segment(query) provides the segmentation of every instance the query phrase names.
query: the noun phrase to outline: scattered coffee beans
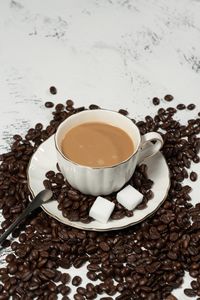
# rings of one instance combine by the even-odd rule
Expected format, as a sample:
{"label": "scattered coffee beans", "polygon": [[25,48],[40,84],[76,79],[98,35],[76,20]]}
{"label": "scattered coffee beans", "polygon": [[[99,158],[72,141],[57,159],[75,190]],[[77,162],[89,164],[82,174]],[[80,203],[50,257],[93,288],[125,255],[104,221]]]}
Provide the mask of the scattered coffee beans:
{"label": "scattered coffee beans", "polygon": [[[191,286],[183,291],[189,297],[198,297],[200,293],[200,225],[199,221],[200,209],[200,204],[192,205],[190,193],[191,187],[182,181],[187,177],[192,162],[199,163],[200,140],[198,136],[200,132],[200,118],[188,120],[188,124],[183,124],[172,118],[176,111],[172,108],[166,109],[160,108],[155,116],[148,116],[136,123],[142,135],[149,131],[157,131],[162,134],[164,141],[163,152],[170,170],[171,186],[165,201],[155,214],[141,223],[123,230],[111,232],[99,232],[79,230],[65,225],[52,218],[40,209],[36,210],[12,235],[20,238],[11,243],[12,252],[6,256],[5,267],[0,267],[0,299],[58,299],[59,294],[63,300],[76,299],[94,299],[101,295],[101,300],[139,300],[143,299],[152,300],[175,300],[172,291],[182,285],[185,270],[193,277]],[[53,112],[53,118],[45,129],[38,125],[28,130],[25,138],[15,135],[13,143],[9,152],[0,155],[0,208],[5,219],[1,224],[0,235],[28,205],[28,199],[32,198],[28,186],[26,170],[31,157],[41,143],[50,137],[54,133],[61,122],[72,114],[84,110],[84,106],[76,109],[72,103],[68,103],[66,107],[61,104]],[[57,197],[60,207],[68,218],[89,222],[87,211],[94,199],[89,196],[82,195],[67,184],[64,186],[63,177],[57,165],[58,173],[51,171],[46,174],[45,185],[49,185]],[[152,183],[146,176],[146,165],[141,165],[137,170],[137,177],[131,179],[131,184],[145,196],[141,205],[145,205],[152,197],[151,187]],[[80,268],[86,263],[88,271],[87,276],[92,282],[83,287],[77,287],[75,296],[69,287],[70,277],[68,273],[71,267]],[[118,207],[111,217],[116,219],[128,214],[129,212]],[[108,200],[115,202],[115,196],[109,195]],[[11,242],[7,240],[4,246],[8,246]],[[83,284],[77,275],[79,284]],[[60,267],[65,268],[61,273]]]}

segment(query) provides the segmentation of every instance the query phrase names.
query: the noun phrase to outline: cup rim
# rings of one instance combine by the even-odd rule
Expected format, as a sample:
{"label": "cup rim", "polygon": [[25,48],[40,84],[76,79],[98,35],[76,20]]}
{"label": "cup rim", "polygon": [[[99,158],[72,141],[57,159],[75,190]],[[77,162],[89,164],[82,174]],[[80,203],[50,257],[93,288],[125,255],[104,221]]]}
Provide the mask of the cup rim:
{"label": "cup rim", "polygon": [[87,169],[95,169],[99,170],[115,168],[116,167],[126,163],[128,161],[134,156],[138,153],[139,147],[141,143],[141,135],[138,128],[129,117],[123,115],[116,111],[107,109],[99,108],[101,109],[97,109],[94,111],[105,111],[113,113],[119,115],[123,118],[126,118],[131,124],[138,132],[139,136],[139,141],[135,151],[126,159],[116,164],[110,166],[94,167],[83,165],[75,162],[64,155],[59,146],[57,140],[58,132],[60,128],[64,123],[68,121],[69,118],[72,118],[80,114],[84,114],[86,112],[91,112],[92,114],[93,110],[88,109],[74,114],[69,116],[69,117],[59,124],[59,125],[54,136],[54,140],[56,149],[63,158],[69,162],[77,166],[83,167]]}

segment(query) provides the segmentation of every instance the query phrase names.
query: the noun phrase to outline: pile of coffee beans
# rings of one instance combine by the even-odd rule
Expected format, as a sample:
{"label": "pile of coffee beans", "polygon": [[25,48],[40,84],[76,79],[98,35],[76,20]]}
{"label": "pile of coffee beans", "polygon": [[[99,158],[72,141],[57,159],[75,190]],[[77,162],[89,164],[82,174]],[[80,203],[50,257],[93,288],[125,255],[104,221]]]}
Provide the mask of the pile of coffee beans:
{"label": "pile of coffee beans", "polygon": [[[39,209],[26,220],[12,235],[19,239],[12,242],[6,240],[3,245],[4,248],[11,245],[12,252],[6,256],[6,266],[0,268],[0,300],[37,299],[58,299],[59,294],[63,300],[83,300],[87,299],[116,300],[177,300],[171,293],[182,284],[185,271],[189,272],[192,278],[191,286],[184,290],[186,295],[192,297],[200,297],[200,204],[192,205],[190,195],[191,187],[183,182],[185,178],[197,181],[197,174],[191,170],[191,162],[199,163],[200,140],[197,136],[200,132],[200,118],[189,119],[187,124],[182,124],[174,118],[176,108],[160,108],[155,116],[147,116],[142,120],[136,123],[140,130],[141,134],[151,131],[156,131],[161,133],[164,140],[163,153],[170,169],[171,186],[166,200],[154,215],[141,223],[126,229],[102,233],[80,230],[65,225],[52,218]],[[0,208],[5,219],[1,224],[0,235],[26,207],[31,196],[28,187],[26,170],[32,154],[36,151],[39,145],[54,133],[61,122],[72,114],[84,110],[84,107],[75,108],[71,99],[64,104],[57,104],[49,125],[45,128],[39,123],[33,128],[29,129],[24,139],[19,135],[14,135],[14,141],[9,152],[0,156]],[[82,284],[81,272],[71,279],[70,270],[72,266],[78,269],[86,264],[88,281],[86,285]],[[56,174],[52,173],[47,174],[48,182],[55,177],[62,187],[63,179],[60,173]],[[76,287],[76,293],[72,295],[70,284]],[[92,104],[89,109],[98,109],[98,105]],[[165,97],[167,101],[172,101],[173,97]],[[71,196],[75,197],[74,191],[70,189]],[[62,194],[62,190],[54,192]],[[74,203],[78,202],[73,198]]]}
{"label": "pile of coffee beans", "polygon": [[[71,221],[80,221],[84,223],[90,223],[93,219],[89,215],[90,209],[97,197],[85,195],[76,190],[65,180],[63,176],[60,172],[56,173],[51,170],[46,173],[46,178],[43,183],[45,188],[52,190],[54,195],[53,197],[58,200],[58,209],[62,211],[63,216],[67,218]],[[138,205],[136,209],[143,209],[147,206],[147,202],[153,197],[153,193],[151,189],[153,182],[152,180],[148,179],[147,172],[147,167],[144,163],[136,168],[136,170],[134,174],[127,184],[134,186],[138,190],[144,195],[142,202]],[[110,201],[115,203],[115,207],[113,212],[111,215],[111,220],[117,220],[121,219],[126,216],[129,217],[133,216],[134,212],[126,209],[120,204],[116,201],[116,192],[104,197]]]}

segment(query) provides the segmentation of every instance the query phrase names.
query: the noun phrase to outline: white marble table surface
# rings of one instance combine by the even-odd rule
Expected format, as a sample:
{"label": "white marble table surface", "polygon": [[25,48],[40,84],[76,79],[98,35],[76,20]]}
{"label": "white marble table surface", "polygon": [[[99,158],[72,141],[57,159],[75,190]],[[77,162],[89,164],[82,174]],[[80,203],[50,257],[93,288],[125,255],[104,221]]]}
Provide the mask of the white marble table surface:
{"label": "white marble table surface", "polygon": [[[56,0],[34,0],[30,1],[20,0],[0,0],[0,137],[0,154],[9,149],[10,140],[13,134],[18,133],[23,134],[38,121],[47,124],[51,117],[51,112],[43,106],[46,101],[63,102],[71,97],[77,106],[95,103],[103,107],[115,109],[124,108],[129,110],[134,117],[139,118],[149,113],[155,113],[157,108],[152,105],[151,100],[153,96],[163,97],[167,92],[175,96],[175,104],[182,103],[195,103],[200,108],[200,0],[148,0]],[[181,300],[190,299],[183,295],[182,288],[173,293]],[[55,85],[58,90],[57,95],[51,96],[48,89],[51,85]],[[196,202],[200,190],[195,184],[192,201]],[[189,117],[192,112],[180,116],[183,120]],[[189,280],[186,275],[186,286],[189,287]],[[200,176],[199,165],[196,169]],[[1,253],[1,264],[4,257]],[[163,106],[167,105],[162,101]]]}

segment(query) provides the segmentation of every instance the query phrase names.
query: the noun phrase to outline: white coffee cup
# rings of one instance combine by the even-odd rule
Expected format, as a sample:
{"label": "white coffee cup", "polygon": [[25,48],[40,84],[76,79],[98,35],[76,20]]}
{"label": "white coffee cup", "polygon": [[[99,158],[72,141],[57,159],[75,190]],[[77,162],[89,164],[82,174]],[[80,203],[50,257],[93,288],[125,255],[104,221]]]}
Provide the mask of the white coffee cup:
{"label": "white coffee cup", "polygon": [[[67,119],[60,124],[55,135],[55,141],[58,163],[62,173],[71,186],[85,194],[95,195],[93,196],[102,195],[106,195],[119,190],[131,177],[135,170],[136,165],[138,164],[146,158],[155,154],[159,151],[163,144],[163,141],[161,135],[155,132],[150,132],[141,136],[139,130],[132,120],[116,112],[102,109],[98,109],[96,110],[86,110],[68,117]],[[83,123],[87,123],[89,122],[103,122],[120,128],[128,134],[132,140],[134,145],[134,151],[130,157],[118,164],[107,167],[93,167],[81,165],[72,161],[62,153],[61,146],[62,141],[66,133],[71,129]],[[152,140],[156,143],[151,143]]]}

